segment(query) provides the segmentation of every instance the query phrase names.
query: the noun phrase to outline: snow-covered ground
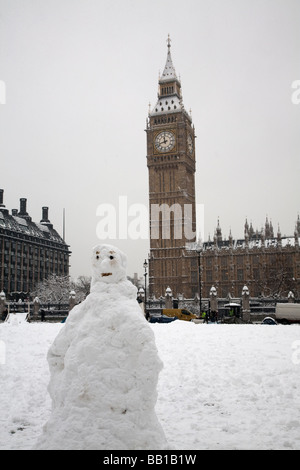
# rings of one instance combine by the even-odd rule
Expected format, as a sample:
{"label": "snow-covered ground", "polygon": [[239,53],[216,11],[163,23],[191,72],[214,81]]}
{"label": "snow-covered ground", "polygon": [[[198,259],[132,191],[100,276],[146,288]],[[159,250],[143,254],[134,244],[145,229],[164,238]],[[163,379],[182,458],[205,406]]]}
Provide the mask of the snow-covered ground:
{"label": "snow-covered ground", "polygon": [[[158,399],[156,411],[171,446],[178,450],[197,449],[300,449],[300,326],[236,325],[198,324],[176,321],[169,324],[152,324],[160,356],[164,363],[164,368],[160,375],[158,387]],[[47,391],[49,375],[46,353],[63,324],[39,323],[0,324],[0,449],[29,449],[34,445],[43,425],[50,415],[51,403]]]}

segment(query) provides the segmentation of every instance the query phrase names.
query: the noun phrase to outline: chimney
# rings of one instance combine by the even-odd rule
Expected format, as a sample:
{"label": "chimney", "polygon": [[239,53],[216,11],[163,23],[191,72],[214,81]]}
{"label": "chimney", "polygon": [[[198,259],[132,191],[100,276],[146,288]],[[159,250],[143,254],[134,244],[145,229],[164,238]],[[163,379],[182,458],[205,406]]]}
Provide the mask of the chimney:
{"label": "chimney", "polygon": [[42,207],[42,220],[39,222],[42,223],[46,224],[50,223],[50,222],[48,218],[48,212],[49,208],[47,207]]}
{"label": "chimney", "polygon": [[12,209],[12,216],[17,216],[18,214],[18,210],[16,209]]}
{"label": "chimney", "polygon": [[42,218],[40,222],[41,224],[46,225],[50,228],[53,228],[53,226],[50,222],[49,218],[48,217],[48,212],[49,208],[47,207],[42,207]]}
{"label": "chimney", "polygon": [[0,189],[0,211],[5,214],[8,214],[8,210],[6,208],[5,210],[5,205],[3,203],[3,198],[4,190],[2,189]]}
{"label": "chimney", "polygon": [[21,198],[20,201],[20,208],[19,215],[22,216],[26,216],[29,214],[26,211],[27,199],[25,198]]}
{"label": "chimney", "polygon": [[31,217],[28,215],[26,205],[27,207],[27,199],[25,198],[20,198],[20,212],[19,210],[18,216],[27,220],[31,221]]}

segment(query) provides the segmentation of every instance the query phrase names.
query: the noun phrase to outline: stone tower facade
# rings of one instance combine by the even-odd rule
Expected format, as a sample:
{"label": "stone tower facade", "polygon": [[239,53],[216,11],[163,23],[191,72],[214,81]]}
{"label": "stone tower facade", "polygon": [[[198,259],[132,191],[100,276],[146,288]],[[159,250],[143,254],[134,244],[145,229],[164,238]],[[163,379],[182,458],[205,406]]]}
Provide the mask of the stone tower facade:
{"label": "stone tower facade", "polygon": [[168,37],[167,45],[168,49],[165,67],[162,75],[159,79],[158,99],[154,108],[149,111],[147,122],[147,163],[149,174],[150,240],[149,275],[149,293],[158,297],[165,294],[166,287],[170,286],[174,295],[182,294],[186,297],[190,297],[197,292],[197,261],[186,248],[187,244],[196,241],[195,164],[195,131],[191,117],[185,110],[182,98],[181,83],[176,74],[170,53],[171,43]]}

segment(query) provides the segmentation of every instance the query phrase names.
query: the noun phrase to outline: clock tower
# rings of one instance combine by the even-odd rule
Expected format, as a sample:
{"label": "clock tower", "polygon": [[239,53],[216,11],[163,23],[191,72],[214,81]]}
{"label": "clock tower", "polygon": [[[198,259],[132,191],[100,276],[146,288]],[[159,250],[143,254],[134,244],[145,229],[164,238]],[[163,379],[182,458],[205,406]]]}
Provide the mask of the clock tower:
{"label": "clock tower", "polygon": [[187,244],[196,241],[195,182],[195,131],[191,117],[185,110],[182,98],[181,83],[176,74],[171,57],[171,43],[168,37],[167,46],[167,58],[163,74],[159,79],[158,98],[155,107],[149,110],[147,122],[147,164],[149,172],[150,245],[149,268],[149,293],[157,297],[164,296],[167,287],[171,287],[174,298],[181,293],[187,298],[193,297],[198,290],[197,259],[186,248]]}

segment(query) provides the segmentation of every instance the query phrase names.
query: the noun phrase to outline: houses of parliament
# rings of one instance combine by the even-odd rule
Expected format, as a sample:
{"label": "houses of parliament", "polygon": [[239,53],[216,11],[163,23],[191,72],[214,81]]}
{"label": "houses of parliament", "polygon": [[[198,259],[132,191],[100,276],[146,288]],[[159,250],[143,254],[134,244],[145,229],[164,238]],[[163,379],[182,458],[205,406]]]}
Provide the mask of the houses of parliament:
{"label": "houses of parliament", "polygon": [[[199,294],[201,285],[202,297],[208,297],[212,286],[216,287],[219,297],[240,297],[244,285],[246,284],[252,297],[262,296],[279,297],[287,296],[288,292],[292,291],[297,299],[300,295],[300,219],[296,221],[294,234],[290,237],[282,236],[279,227],[275,234],[271,221],[267,218],[263,229],[254,231],[251,223],[245,222],[243,239],[234,239],[231,232],[226,240],[223,236],[219,220],[213,238],[197,246],[196,237],[186,239],[184,228],[185,219],[176,217],[175,211],[169,211],[170,234],[168,238],[160,236],[154,239],[150,238],[149,269],[149,294],[158,298],[165,295],[166,288],[170,287],[174,297],[182,295],[186,298],[192,298]],[[184,215],[184,207],[190,205],[190,225],[195,231],[196,223],[195,198],[195,176],[196,166],[195,143],[195,130],[191,116],[185,109],[182,97],[181,82],[177,76],[171,56],[171,41],[168,37],[167,46],[167,58],[164,70],[159,79],[157,101],[153,109],[149,109],[146,131],[147,137],[147,161],[149,180],[150,232],[155,226],[161,235],[166,221],[162,216],[152,215],[151,208],[153,204],[171,208],[176,204],[182,207],[180,213]],[[181,238],[173,236],[179,225],[183,229]],[[192,245],[199,248],[192,250],[188,248]]]}
{"label": "houses of parliament", "polygon": [[271,221],[266,218],[265,225],[260,231],[253,229],[252,223],[248,224],[247,218],[244,227],[244,239],[234,239],[230,231],[228,239],[223,238],[219,220],[213,239],[203,243],[203,249],[201,255],[201,270],[204,296],[208,297],[211,286],[216,286],[219,297],[226,297],[229,293],[233,297],[240,297],[244,285],[246,284],[252,297],[286,297],[291,290],[297,299],[300,295],[300,252],[299,248],[300,236],[300,220],[298,215],[293,236],[282,236],[279,226],[275,234]]}

